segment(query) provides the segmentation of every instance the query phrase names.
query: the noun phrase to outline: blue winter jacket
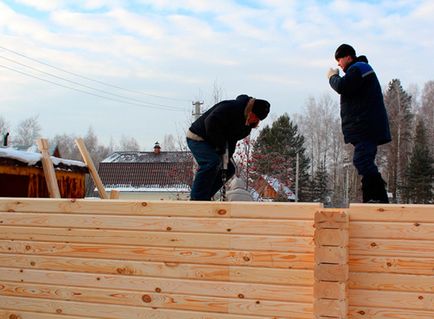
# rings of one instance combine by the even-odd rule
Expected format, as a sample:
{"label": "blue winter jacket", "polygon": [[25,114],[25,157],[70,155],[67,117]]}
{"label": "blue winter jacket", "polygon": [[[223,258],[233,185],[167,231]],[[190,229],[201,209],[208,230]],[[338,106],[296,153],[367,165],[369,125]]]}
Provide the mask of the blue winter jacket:
{"label": "blue winter jacket", "polygon": [[354,62],[345,71],[345,75],[341,78],[338,74],[330,77],[329,82],[332,88],[341,95],[340,100],[342,129],[345,142],[355,144],[362,141],[372,141],[379,145],[387,143],[391,141],[390,129],[380,84],[374,71],[368,63],[362,62]]}

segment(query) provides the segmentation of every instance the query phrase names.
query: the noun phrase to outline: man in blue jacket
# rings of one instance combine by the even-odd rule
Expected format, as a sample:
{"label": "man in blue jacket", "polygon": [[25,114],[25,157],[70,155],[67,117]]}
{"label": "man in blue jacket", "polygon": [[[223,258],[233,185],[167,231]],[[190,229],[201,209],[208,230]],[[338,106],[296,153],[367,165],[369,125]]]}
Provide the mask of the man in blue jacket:
{"label": "man in blue jacket", "polygon": [[[250,134],[252,128],[257,127],[260,121],[266,118],[270,109],[270,105],[267,101],[250,97],[246,95],[240,95],[234,100],[226,100],[218,103],[208,110],[202,115],[192,124],[187,133],[187,144],[197,162],[199,167],[195,176],[190,196],[191,200],[210,200],[214,195],[223,185],[222,178],[222,158],[227,148],[229,160],[235,151],[236,143]],[[227,171],[227,179],[234,175],[235,168],[231,161],[229,161]]]}
{"label": "man in blue jacket", "polygon": [[389,203],[384,181],[375,163],[375,159],[377,151],[377,146],[391,141],[390,129],[380,84],[376,75],[365,56],[357,57],[354,48],[347,44],[341,44],[335,52],[335,58],[345,75],[341,77],[338,69],[331,68],[327,74],[330,85],[340,96],[340,110],[343,134],[345,143],[350,143],[354,145],[353,163],[362,179],[363,202]]}

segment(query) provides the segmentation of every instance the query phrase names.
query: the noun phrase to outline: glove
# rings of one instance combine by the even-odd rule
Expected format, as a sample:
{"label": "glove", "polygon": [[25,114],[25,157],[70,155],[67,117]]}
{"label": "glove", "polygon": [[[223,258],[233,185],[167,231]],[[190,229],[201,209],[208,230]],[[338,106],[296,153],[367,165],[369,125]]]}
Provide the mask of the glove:
{"label": "glove", "polygon": [[339,71],[336,67],[336,69],[332,68],[330,68],[327,74],[328,79],[329,79],[334,75],[339,75]]}

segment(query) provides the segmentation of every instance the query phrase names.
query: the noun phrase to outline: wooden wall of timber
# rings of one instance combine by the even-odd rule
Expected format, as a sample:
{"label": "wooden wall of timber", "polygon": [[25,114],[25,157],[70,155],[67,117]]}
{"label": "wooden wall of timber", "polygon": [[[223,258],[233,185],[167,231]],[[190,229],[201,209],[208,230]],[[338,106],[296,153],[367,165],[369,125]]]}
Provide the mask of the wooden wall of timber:
{"label": "wooden wall of timber", "polygon": [[412,318],[423,319],[434,318],[434,205],[371,205],[353,204],[348,211],[350,212],[349,275],[349,317],[354,319],[379,318],[408,319]]}
{"label": "wooden wall of timber", "polygon": [[314,214],[320,208],[319,204],[243,203],[160,201],[150,202],[112,200],[0,199],[0,318],[63,318],[99,318],[208,319],[257,319],[288,318],[311,319],[313,315],[313,254]]}
{"label": "wooden wall of timber", "polygon": [[323,209],[317,204],[295,203],[196,202],[168,201],[149,202],[114,200],[88,200],[0,198],[0,319],[116,319],[120,318],[185,319],[348,319],[433,319],[434,312],[434,205],[353,205],[345,210]]}

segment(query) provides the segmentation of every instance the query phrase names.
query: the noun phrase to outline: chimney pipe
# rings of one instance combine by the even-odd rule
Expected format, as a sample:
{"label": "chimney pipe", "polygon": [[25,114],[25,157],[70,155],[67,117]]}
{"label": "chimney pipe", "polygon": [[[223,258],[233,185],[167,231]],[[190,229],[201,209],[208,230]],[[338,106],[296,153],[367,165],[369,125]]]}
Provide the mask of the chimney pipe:
{"label": "chimney pipe", "polygon": [[9,132],[7,132],[4,136],[3,142],[3,146],[6,146],[4,147],[8,146],[8,142]]}
{"label": "chimney pipe", "polygon": [[161,148],[158,142],[159,141],[157,141],[154,146],[154,153],[155,155],[159,155],[160,154]]}

